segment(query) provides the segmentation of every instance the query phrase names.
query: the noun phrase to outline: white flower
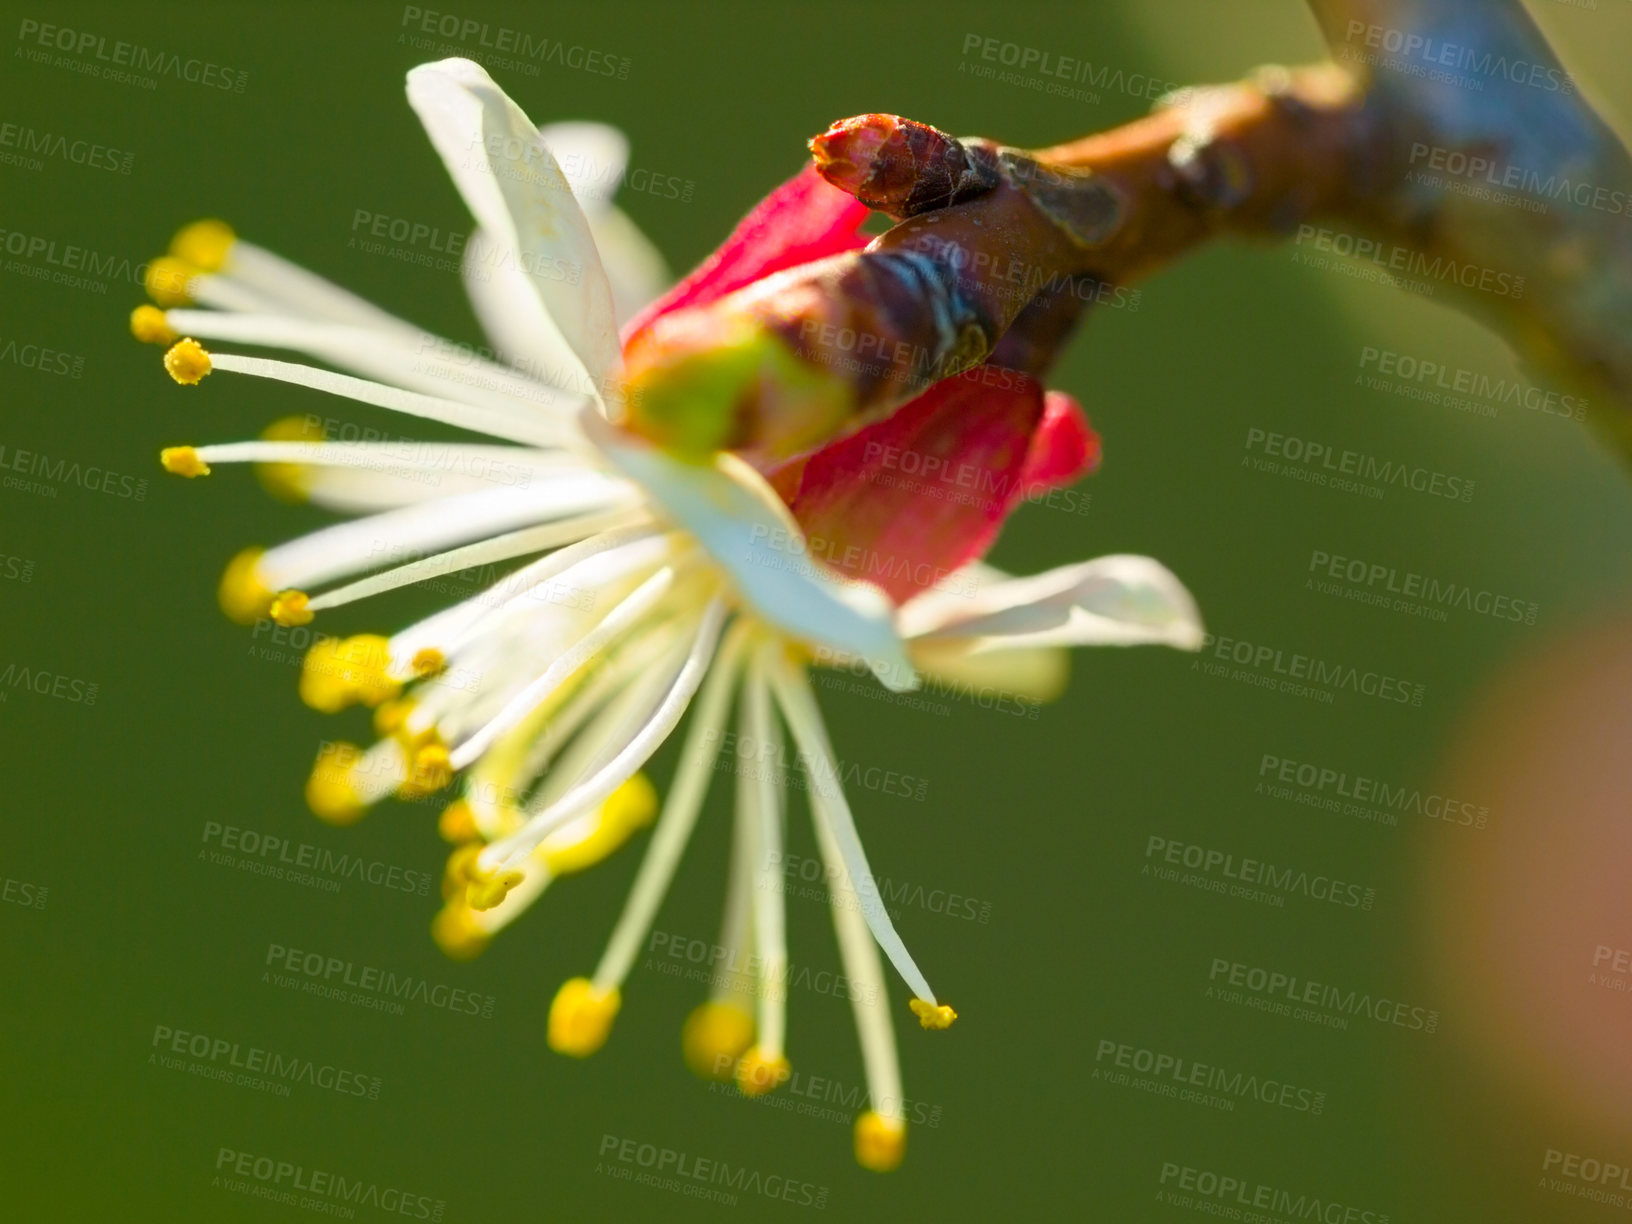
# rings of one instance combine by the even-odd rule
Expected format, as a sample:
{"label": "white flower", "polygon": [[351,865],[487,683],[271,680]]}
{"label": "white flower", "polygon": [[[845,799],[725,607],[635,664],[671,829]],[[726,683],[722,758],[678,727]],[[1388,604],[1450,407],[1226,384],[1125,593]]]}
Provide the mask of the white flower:
{"label": "white flower", "polygon": [[[1062,645],[1092,642],[1194,644],[1200,627],[1187,593],[1148,558],[1107,558],[1032,578],[997,581],[982,567],[977,599],[928,592],[897,611],[880,590],[811,564],[789,566],[773,543],[801,538],[789,511],[757,472],[732,455],[684,463],[618,428],[619,323],[658,289],[662,262],[610,199],[626,155],[620,135],[594,124],[535,128],[477,64],[455,59],[413,69],[407,94],[480,227],[465,249],[465,282],[501,362],[432,336],[207,221],[184,229],[149,279],[162,310],[139,308],[132,325],[141,338],[172,341],[165,366],[185,385],[217,370],[270,378],[499,439],[498,443],[333,442],[282,429],[259,441],[166,449],[165,467],[191,477],[228,462],[253,462],[275,488],[360,517],[234,560],[221,584],[222,607],[243,622],[269,615],[286,624],[395,588],[533,557],[486,588],[395,634],[325,641],[307,656],[300,692],[318,710],[372,706],[380,741],[367,750],[334,745],[320,757],[306,794],[318,815],[343,824],[388,794],[422,799],[463,773],[463,795],[443,812],[442,829],[456,843],[434,932],[451,956],[473,955],[562,875],[601,860],[657,812],[641,768],[694,704],[684,748],[625,909],[594,975],[565,984],[549,1014],[552,1046],[582,1056],[604,1043],[628,975],[698,817],[734,700],[742,737],[780,746],[785,726],[808,775],[815,833],[830,873],[838,946],[854,991],[871,1107],[857,1122],[857,1157],[872,1168],[894,1167],[905,1144],[903,1102],[879,949],[913,991],[912,1008],[927,1029],[953,1021],[906,949],[878,895],[805,670],[809,658],[862,659],[890,686],[914,687],[918,665],[946,674],[997,674],[1021,692],[1057,687]],[[686,1026],[688,1059],[704,1073],[730,1072],[748,1093],[785,1080],[786,951],[780,869],[785,817],[779,779],[764,772],[738,776],[735,835],[722,944],[751,957],[748,974],[726,974]],[[195,338],[298,351],[343,371],[210,350]]]}

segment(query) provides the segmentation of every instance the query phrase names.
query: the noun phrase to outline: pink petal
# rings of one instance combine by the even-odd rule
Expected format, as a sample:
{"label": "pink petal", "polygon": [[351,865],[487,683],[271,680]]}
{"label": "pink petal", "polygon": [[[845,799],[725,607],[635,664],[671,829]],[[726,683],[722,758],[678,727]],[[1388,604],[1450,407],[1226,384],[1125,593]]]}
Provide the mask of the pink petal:
{"label": "pink petal", "polygon": [[1092,434],[1073,401],[1055,410],[1051,426],[1041,385],[1024,374],[983,365],[963,375],[941,381],[891,415],[771,474],[770,478],[808,537],[811,555],[846,574],[879,585],[897,604],[922,593],[953,571],[981,556],[992,544],[1004,520],[1023,497],[1041,491],[1027,482],[1033,469],[1054,488],[1073,465],[1079,472]]}
{"label": "pink petal", "polygon": [[1051,490],[1065,487],[1097,469],[1102,457],[1101,442],[1078,401],[1067,393],[1050,390],[1045,393],[1043,418],[1032,438],[1022,475],[1027,497],[1033,498]]}
{"label": "pink petal", "polygon": [[625,344],[658,317],[675,310],[708,303],[778,271],[865,246],[869,240],[857,232],[870,212],[865,205],[824,181],[809,162],[797,175],[771,192],[738,225],[724,243],[672,289],[640,312],[624,329]]}

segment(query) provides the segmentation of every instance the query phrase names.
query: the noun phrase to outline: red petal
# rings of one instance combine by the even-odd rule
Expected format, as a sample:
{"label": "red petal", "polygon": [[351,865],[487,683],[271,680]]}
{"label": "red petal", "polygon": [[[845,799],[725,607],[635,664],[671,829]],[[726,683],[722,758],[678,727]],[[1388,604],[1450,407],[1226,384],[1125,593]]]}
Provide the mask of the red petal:
{"label": "red petal", "polygon": [[1067,393],[1049,389],[1045,396],[1043,417],[1032,438],[1022,475],[1027,497],[1035,497],[1054,489],[1065,487],[1097,469],[1102,457],[1101,442],[1078,401]]}
{"label": "red petal", "polygon": [[791,464],[770,477],[806,533],[812,556],[845,573],[881,586],[898,604],[925,591],[952,571],[981,556],[992,544],[1004,520],[1023,496],[1040,491],[1027,483],[1035,454],[1044,480],[1063,482],[1066,465],[1085,454],[1084,437],[1093,437],[1080,413],[1057,408],[1047,439],[1040,438],[1047,417],[1042,386],[1025,374],[984,366],[938,383],[888,417]]}
{"label": "red petal", "polygon": [[778,271],[865,246],[869,240],[857,232],[870,212],[865,205],[824,181],[809,162],[798,174],[767,195],[738,225],[724,243],[672,289],[640,312],[624,329],[625,344],[658,317],[675,310],[705,304]]}

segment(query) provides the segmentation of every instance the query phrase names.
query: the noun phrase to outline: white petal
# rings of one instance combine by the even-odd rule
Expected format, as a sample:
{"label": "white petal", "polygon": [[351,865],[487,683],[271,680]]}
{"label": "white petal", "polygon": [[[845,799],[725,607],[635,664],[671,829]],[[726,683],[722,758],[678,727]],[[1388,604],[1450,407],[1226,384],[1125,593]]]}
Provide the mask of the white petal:
{"label": "white petal", "polygon": [[629,150],[627,139],[619,129],[595,122],[571,121],[542,126],[539,133],[553,152],[586,216],[609,282],[619,328],[671,284],[672,275],[659,251],[625,213],[613,206],[614,197],[626,174]]}
{"label": "white petal", "polygon": [[462,280],[474,311],[495,351],[510,365],[538,383],[576,393],[595,392],[584,364],[565,339],[528,274],[522,270],[507,242],[478,226],[468,238],[461,263]]}
{"label": "white petal", "polygon": [[521,109],[472,61],[454,58],[413,68],[408,74],[407,93],[431,140],[480,226],[506,247],[584,367],[592,384],[598,385],[618,368],[619,350],[611,293],[586,219],[552,153]]}
{"label": "white petal", "polygon": [[911,601],[900,610],[901,632],[918,646],[960,645],[971,653],[1054,646],[1164,644],[1187,650],[1200,649],[1203,633],[1200,614],[1191,595],[1173,573],[1151,558],[1132,555],[1112,555],[1026,577],[987,582],[963,599],[948,590]]}
{"label": "white petal", "polygon": [[581,418],[586,433],[612,465],[641,487],[671,520],[688,531],[733,581],[740,595],[760,617],[792,637],[863,659],[885,685],[899,692],[917,688],[918,679],[894,626],[890,601],[876,587],[842,578],[813,560],[789,511],[757,472],[736,457],[722,451],[707,463],[683,462],[586,411]]}
{"label": "white petal", "polygon": [[630,146],[624,133],[611,125],[588,121],[564,121],[540,126],[539,134],[556,159],[583,211],[592,221],[610,207],[627,165]]}
{"label": "white petal", "polygon": [[627,215],[617,208],[613,208],[591,219],[591,226],[612,291],[617,318],[620,329],[642,309],[656,299],[673,281],[672,273],[660,252]]}

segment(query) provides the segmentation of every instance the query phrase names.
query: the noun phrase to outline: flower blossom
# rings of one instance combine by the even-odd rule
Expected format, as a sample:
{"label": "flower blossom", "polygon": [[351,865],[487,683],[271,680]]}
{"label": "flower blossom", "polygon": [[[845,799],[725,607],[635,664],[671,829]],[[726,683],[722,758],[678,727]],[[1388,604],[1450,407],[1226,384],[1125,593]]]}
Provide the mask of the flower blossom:
{"label": "flower blossom", "polygon": [[[1045,698],[1061,687],[1066,645],[1200,642],[1200,622],[1187,591],[1152,559],[1112,555],[1027,578],[1007,578],[979,561],[1009,513],[1028,498],[1069,483],[1098,460],[1098,442],[1075,403],[1017,372],[983,368],[936,384],[893,416],[763,472],[739,455],[677,456],[624,428],[623,351],[650,342],[654,321],[682,317],[705,327],[709,305],[735,292],[762,292],[778,273],[860,247],[867,209],[806,170],[763,201],[699,269],[660,297],[662,260],[611,200],[627,152],[619,134],[596,124],[533,125],[477,64],[453,58],[410,71],[407,95],[478,225],[464,251],[464,281],[494,349],[490,357],[434,336],[209,221],[184,228],[148,277],[155,302],[132,315],[137,337],[167,343],[166,370],[186,386],[218,370],[271,379],[453,427],[484,442],[330,441],[293,418],[254,441],[165,448],[164,467],[194,478],[220,464],[251,462],[273,491],[355,516],[273,548],[245,550],[229,564],[219,591],[224,611],[246,624],[267,616],[287,626],[392,589],[517,562],[498,580],[394,634],[322,639],[304,660],[299,693],[317,711],[371,708],[377,743],[325,747],[305,790],[316,815],[344,825],[390,794],[418,801],[459,784],[438,825],[454,846],[432,935],[451,957],[472,957],[561,877],[601,861],[647,824],[654,825],[623,912],[592,975],[567,981],[553,1000],[546,1029],[553,1049],[584,1057],[606,1042],[629,974],[699,817],[727,725],[773,761],[791,736],[828,880],[839,952],[852,992],[870,1106],[856,1121],[856,1158],[870,1169],[894,1168],[905,1150],[905,1110],[881,953],[912,992],[909,1008],[925,1029],[945,1029],[956,1018],[910,955],[880,897],[808,675],[812,665],[863,666],[896,690],[917,686],[920,674]],[[735,961],[684,1025],[689,1065],[758,1095],[789,1079],[783,886],[785,793],[777,770],[739,770],[721,941]],[[889,459],[910,453],[942,471],[980,472],[984,492],[939,497]],[[641,770],[690,711],[678,764],[662,800]],[[302,353],[322,366],[216,350],[220,342]],[[707,380],[659,392],[709,412]]]}

